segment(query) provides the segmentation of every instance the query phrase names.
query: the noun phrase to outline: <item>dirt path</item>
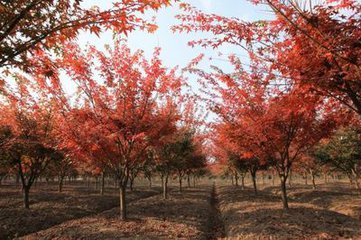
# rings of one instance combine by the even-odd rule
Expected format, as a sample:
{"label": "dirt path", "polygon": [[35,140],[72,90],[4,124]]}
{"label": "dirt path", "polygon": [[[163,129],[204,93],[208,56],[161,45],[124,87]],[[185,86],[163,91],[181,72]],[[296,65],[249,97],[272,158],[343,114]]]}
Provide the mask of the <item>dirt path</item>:
{"label": "dirt path", "polygon": [[212,189],[210,203],[212,208],[210,218],[209,220],[210,228],[208,239],[212,240],[216,239],[220,239],[225,237],[225,227],[222,218],[219,208],[219,202],[217,188],[215,183],[214,182]]}

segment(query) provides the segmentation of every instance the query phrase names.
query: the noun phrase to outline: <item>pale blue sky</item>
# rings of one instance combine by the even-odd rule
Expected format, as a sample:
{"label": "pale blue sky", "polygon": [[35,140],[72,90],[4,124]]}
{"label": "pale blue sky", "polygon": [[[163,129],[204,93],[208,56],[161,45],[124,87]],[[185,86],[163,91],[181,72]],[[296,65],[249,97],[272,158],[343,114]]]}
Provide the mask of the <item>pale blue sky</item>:
{"label": "pale blue sky", "polygon": [[[181,12],[175,3],[172,7],[163,8],[157,12],[147,12],[146,17],[150,19],[155,15],[157,19],[158,29],[153,35],[143,31],[135,31],[129,34],[128,39],[128,44],[132,50],[143,49],[147,57],[151,57],[155,47],[162,47],[161,57],[165,66],[170,67],[178,66],[181,68],[186,66],[190,61],[201,53],[205,53],[206,57],[200,66],[204,69],[208,69],[210,65],[216,65],[227,70],[229,66],[226,61],[219,60],[218,51],[226,55],[233,53],[243,55],[238,48],[230,46],[225,46],[216,50],[210,49],[206,49],[199,47],[192,48],[187,45],[188,41],[207,36],[206,34],[185,34],[173,33],[170,29],[172,25],[179,23],[175,16]],[[243,20],[258,20],[272,17],[271,13],[266,10],[265,6],[255,6],[245,0],[184,0],[183,2],[189,3],[203,11],[209,13],[214,13],[225,16],[232,17],[236,17]],[[102,34],[98,37],[93,34],[87,33],[83,33],[79,36],[78,41],[81,46],[85,46],[88,44],[94,45],[101,50],[105,44],[112,44],[112,33],[109,31]],[[96,6],[102,9],[108,8],[112,6],[112,1],[84,0],[82,4],[87,7]],[[195,76],[190,76],[189,80],[195,91],[197,87]],[[74,85],[70,85],[70,81],[66,81],[65,87],[70,93],[74,89]],[[212,61],[209,60],[210,57],[214,57]],[[223,58],[226,59],[225,55]]]}
{"label": "pale blue sky", "polygon": [[[159,28],[156,33],[152,34],[141,31],[136,31],[129,34],[128,41],[129,46],[133,49],[143,49],[147,56],[151,56],[154,48],[158,46],[162,48],[162,52],[161,56],[166,66],[171,67],[178,65],[182,67],[186,66],[189,61],[203,52],[209,57],[218,52],[212,49],[196,48],[190,48],[187,44],[188,41],[207,35],[201,34],[184,34],[172,33],[170,27],[178,22],[174,16],[180,12],[176,4],[173,7],[164,8],[157,12],[149,12],[146,17],[156,16]],[[233,17],[237,17],[243,20],[257,20],[271,17],[271,13],[265,10],[265,6],[255,6],[245,0],[186,0],[182,2],[187,2],[208,13],[214,13],[225,16]],[[110,32],[101,34],[99,38],[94,35],[86,34],[82,34],[79,38],[79,43],[83,45],[89,43],[100,48],[105,44],[112,44],[112,36]],[[111,1],[84,0],[84,5],[89,6],[96,5],[103,9],[107,7],[111,6]],[[235,53],[238,49],[226,46],[218,50],[225,54]],[[216,62],[211,63],[216,65]]]}

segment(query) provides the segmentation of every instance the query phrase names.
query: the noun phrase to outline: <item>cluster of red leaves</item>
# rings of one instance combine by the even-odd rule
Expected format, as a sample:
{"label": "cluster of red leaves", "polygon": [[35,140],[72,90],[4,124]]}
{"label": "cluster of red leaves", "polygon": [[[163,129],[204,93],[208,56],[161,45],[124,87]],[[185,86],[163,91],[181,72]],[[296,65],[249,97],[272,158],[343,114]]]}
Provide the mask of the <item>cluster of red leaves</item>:
{"label": "cluster of red leaves", "polygon": [[143,17],[143,13],[148,10],[157,10],[163,6],[168,6],[172,2],[169,0],[126,0],[115,1],[109,9],[101,9],[95,6],[87,9],[79,0],[72,1],[68,0],[53,1],[43,1],[35,0],[29,1],[18,0],[4,2],[0,4],[0,23],[1,27],[0,36],[0,67],[9,65],[21,67],[30,70],[32,66],[27,63],[29,52],[38,49],[47,49],[60,46],[67,41],[75,39],[81,30],[90,31],[98,36],[102,31],[110,29],[115,33],[120,34],[126,34],[135,29],[143,29],[153,33],[157,27],[153,22],[146,21]]}

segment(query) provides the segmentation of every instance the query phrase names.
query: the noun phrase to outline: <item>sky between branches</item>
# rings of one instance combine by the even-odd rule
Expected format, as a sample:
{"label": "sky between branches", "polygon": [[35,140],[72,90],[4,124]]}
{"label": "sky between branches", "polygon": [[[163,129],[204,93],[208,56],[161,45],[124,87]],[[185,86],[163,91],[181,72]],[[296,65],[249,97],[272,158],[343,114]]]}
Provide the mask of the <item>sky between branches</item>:
{"label": "sky between branches", "polygon": [[[129,34],[127,38],[127,42],[130,48],[134,51],[140,49],[144,50],[146,56],[150,59],[155,47],[162,47],[161,55],[164,65],[170,68],[177,66],[181,68],[185,67],[191,60],[203,52],[206,57],[199,67],[205,70],[210,69],[210,65],[215,65],[227,71],[232,71],[227,61],[227,54],[237,54],[243,61],[247,61],[246,54],[239,49],[232,46],[223,46],[216,50],[210,48],[208,49],[198,47],[192,48],[186,44],[191,40],[211,36],[206,34],[200,33],[194,34],[180,33],[173,33],[170,28],[174,25],[180,22],[174,17],[182,11],[180,11],[177,3],[172,6],[163,8],[157,12],[152,11],[146,12],[146,17],[151,20],[154,15],[156,18],[156,22],[159,28],[155,33],[151,34],[144,31],[135,31]],[[254,6],[246,0],[184,0],[181,2],[186,2],[207,13],[212,13],[229,17],[236,17],[242,20],[249,21],[272,18],[272,13],[264,6]],[[104,44],[112,45],[113,41],[113,34],[109,31],[98,36],[88,33],[81,33],[77,40],[80,46],[84,47],[89,44],[95,46],[99,49],[104,49]],[[112,1],[84,0],[82,4],[86,7],[96,6],[102,9],[110,8],[112,5]],[[71,93],[75,90],[75,86],[71,84],[71,81],[64,80],[64,86],[67,92]],[[198,87],[195,76],[188,76],[190,84],[195,92]],[[218,52],[222,52],[223,56],[219,56]]]}

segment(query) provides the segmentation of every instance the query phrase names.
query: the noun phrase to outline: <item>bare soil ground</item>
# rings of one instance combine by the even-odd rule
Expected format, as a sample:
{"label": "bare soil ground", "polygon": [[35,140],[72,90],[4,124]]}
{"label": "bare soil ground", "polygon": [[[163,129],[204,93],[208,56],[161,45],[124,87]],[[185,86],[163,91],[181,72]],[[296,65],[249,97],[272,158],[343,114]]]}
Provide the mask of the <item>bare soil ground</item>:
{"label": "bare soil ground", "polygon": [[169,199],[163,200],[158,186],[152,189],[137,186],[135,191],[128,194],[128,221],[119,221],[119,200],[118,189],[108,189],[104,197],[100,195],[93,185],[90,190],[84,185],[67,185],[62,193],[58,193],[55,186],[39,186],[31,191],[31,210],[22,209],[22,192],[13,186],[0,186],[0,239],[10,239],[19,237],[23,239],[225,239],[361,239],[361,193],[342,183],[337,183],[319,185],[317,191],[308,186],[296,184],[289,188],[290,210],[284,212],[280,199],[278,186],[260,185],[261,190],[256,196],[250,187],[243,191],[240,187],[220,185],[214,189],[209,181],[203,185],[193,188],[184,188],[183,193],[179,193],[176,187],[171,188]]}
{"label": "bare soil ground", "polygon": [[345,185],[339,184],[320,185],[316,191],[304,185],[297,185],[293,186],[289,189],[290,207],[289,211],[284,211],[280,200],[278,187],[270,187],[263,189],[256,196],[251,188],[242,191],[240,187],[228,186],[223,186],[218,188],[219,193],[220,209],[225,226],[226,236],[230,239],[361,239],[361,194]]}
{"label": "bare soil ground", "polygon": [[[0,186],[0,239],[11,239],[15,237],[21,236],[54,226],[68,220],[75,219],[94,214],[116,207],[119,203],[119,192],[116,188],[110,189],[108,188],[104,196],[100,195],[98,190],[96,191],[93,186],[89,189],[83,184],[71,185],[67,185],[62,193],[58,193],[56,185],[48,186],[44,184],[31,189],[30,195],[30,210],[23,209],[23,197],[19,187],[11,186]],[[139,187],[128,195],[129,202],[154,195],[159,193],[159,189],[150,190],[145,187]]]}
{"label": "bare soil ground", "polygon": [[175,188],[170,194],[169,199],[163,200],[161,194],[131,202],[128,206],[128,214],[129,220],[124,222],[119,220],[119,208],[116,207],[110,210],[91,216],[69,221],[24,237],[21,239],[212,239],[214,233],[208,230],[212,228],[213,223],[209,221],[212,211],[212,207],[210,203],[211,191],[211,187],[206,186],[184,189],[183,193],[179,193]]}

